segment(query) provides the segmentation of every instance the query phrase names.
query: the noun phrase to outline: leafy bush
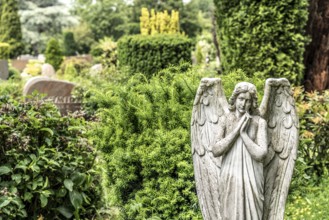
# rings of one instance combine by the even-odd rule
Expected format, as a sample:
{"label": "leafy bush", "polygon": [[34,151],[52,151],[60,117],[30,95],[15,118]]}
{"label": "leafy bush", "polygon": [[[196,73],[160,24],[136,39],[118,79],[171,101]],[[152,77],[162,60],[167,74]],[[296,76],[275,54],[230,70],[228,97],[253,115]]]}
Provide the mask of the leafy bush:
{"label": "leafy bush", "polygon": [[63,55],[59,45],[59,42],[54,38],[52,38],[48,41],[46,50],[45,52],[46,62],[50,64],[54,67],[55,70],[58,70],[63,60]]}
{"label": "leafy bush", "polygon": [[41,101],[17,102],[2,96],[0,101],[1,105],[0,136],[1,153],[0,158],[1,162],[0,171],[0,218],[7,219],[18,219],[23,218],[34,219],[38,218],[53,219],[73,218],[77,219],[84,218],[90,219],[96,214],[96,205],[99,200],[95,175],[93,168],[95,152],[87,140],[85,135],[87,128],[83,118],[61,117],[55,106],[47,102]]}
{"label": "leafy bush", "polygon": [[23,72],[28,74],[32,76],[36,76],[41,75],[42,70],[42,66],[43,62],[38,60],[34,60],[30,59],[26,65],[26,66],[23,71]]}
{"label": "leafy bush", "polygon": [[329,91],[326,91],[321,94],[316,92],[312,93],[303,93],[303,90],[300,88],[296,88],[295,93],[297,100],[297,104],[300,120],[300,140],[299,157],[303,158],[303,162],[306,164],[307,168],[305,169],[306,175],[316,178],[329,173],[329,149],[328,145],[329,141]]}
{"label": "leafy bush", "polygon": [[90,68],[90,64],[87,60],[83,59],[75,58],[71,58],[69,59],[65,59],[61,65],[59,69],[58,74],[63,75],[70,76],[69,78],[75,77],[80,75],[84,75],[86,70]]}
{"label": "leafy bush", "polygon": [[115,42],[110,38],[105,37],[104,39],[100,40],[100,42],[93,47],[91,51],[91,53],[93,56],[96,63],[98,62],[103,64],[103,65],[108,67],[111,66],[116,66],[117,62],[117,43]]}
{"label": "leafy bush", "polygon": [[10,50],[10,45],[8,43],[4,43],[0,42],[0,59],[7,59],[9,58]]}
{"label": "leafy bush", "polygon": [[15,99],[17,99],[21,98],[22,94],[23,86],[23,81],[13,80],[15,79],[10,79],[6,81],[0,81],[0,94],[3,96],[10,96]]}
{"label": "leafy bush", "polygon": [[191,62],[191,47],[192,43],[191,40],[184,36],[180,35],[172,35],[160,34],[158,35],[145,36],[139,35],[129,36],[122,38],[118,41],[118,55],[119,65],[122,66],[128,65],[131,69],[131,72],[136,73],[143,73],[149,76],[156,73],[161,70],[171,65],[177,65],[182,62]]}
{"label": "leafy bush", "polygon": [[307,41],[305,30],[308,14],[308,0],[281,0],[277,1],[223,0],[221,1],[215,1],[217,12],[217,19],[219,40],[221,51],[221,60],[222,66],[225,72],[229,72],[234,69],[241,68],[249,75],[256,73],[260,73],[264,78],[269,77],[287,77],[292,83],[299,84],[303,78],[303,56],[305,45]]}
{"label": "leafy bush", "polygon": [[[21,80],[20,71],[12,66],[10,64],[9,68],[9,72],[8,79],[19,81]],[[1,93],[0,93],[0,94],[4,95]]]}

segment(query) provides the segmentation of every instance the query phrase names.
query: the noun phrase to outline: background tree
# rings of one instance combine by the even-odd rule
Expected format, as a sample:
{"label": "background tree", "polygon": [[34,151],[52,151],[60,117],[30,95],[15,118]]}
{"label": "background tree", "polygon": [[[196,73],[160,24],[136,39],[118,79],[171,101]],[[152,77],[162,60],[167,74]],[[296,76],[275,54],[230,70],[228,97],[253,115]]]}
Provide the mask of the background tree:
{"label": "background tree", "polygon": [[77,51],[77,45],[74,36],[75,35],[71,32],[64,32],[64,38],[63,43],[64,55],[69,56],[75,55]]}
{"label": "background tree", "polygon": [[59,43],[55,38],[52,38],[48,41],[46,50],[45,52],[46,62],[52,65],[56,69],[54,70],[58,70],[63,60],[63,56]]}
{"label": "background tree", "polygon": [[124,27],[127,19],[126,7],[126,3],[121,0],[108,0],[98,1],[94,2],[86,0],[76,0],[75,3],[75,13],[81,17],[83,21],[87,23],[94,35],[95,39],[97,41],[106,37],[112,37],[115,41],[122,36],[127,32]]}
{"label": "background tree", "polygon": [[329,52],[328,48],[329,34],[329,0],[320,1],[322,0],[311,0],[309,7],[309,15],[307,27],[307,33],[312,39],[310,44],[306,48],[305,59],[304,61],[306,70],[305,71],[305,83],[304,83],[306,90],[317,90],[321,91],[329,88]]}
{"label": "background tree", "polygon": [[23,38],[25,42],[29,47],[25,49],[30,53],[37,54],[44,51],[46,43],[52,36],[57,36],[61,34],[63,29],[69,27],[79,24],[78,23],[77,17],[71,15],[69,8],[61,3],[57,0],[19,0],[22,28],[23,34]]}
{"label": "background tree", "polygon": [[2,0],[0,8],[1,12],[0,17],[0,42],[5,42],[9,44],[10,44],[10,57],[12,58],[20,54],[22,51],[23,46],[22,41],[22,35],[20,19],[18,12],[18,8],[17,1],[15,0]]}

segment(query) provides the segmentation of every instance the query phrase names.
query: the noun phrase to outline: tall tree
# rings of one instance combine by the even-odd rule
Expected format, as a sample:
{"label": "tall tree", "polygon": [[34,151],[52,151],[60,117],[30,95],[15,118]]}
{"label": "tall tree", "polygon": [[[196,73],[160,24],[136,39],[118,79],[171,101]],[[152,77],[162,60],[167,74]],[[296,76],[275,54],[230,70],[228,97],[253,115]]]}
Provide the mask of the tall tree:
{"label": "tall tree", "polygon": [[21,28],[20,17],[18,13],[18,8],[17,1],[15,0],[3,0],[2,2],[1,0],[1,5],[0,10],[1,8],[0,21],[0,42],[5,42],[10,44],[10,57],[12,58],[20,54],[22,51],[23,44],[22,43],[22,33]]}
{"label": "tall tree", "polygon": [[305,60],[304,59],[305,67],[305,81],[304,83],[306,90],[310,91],[313,90],[317,90],[321,91],[329,88],[329,49],[328,45],[329,39],[329,0],[310,0],[309,11],[309,17],[307,27],[307,33],[312,39],[310,44],[306,47]]}
{"label": "tall tree", "polygon": [[37,54],[44,51],[46,43],[51,37],[61,34],[64,28],[73,26],[78,24],[78,20],[77,17],[71,15],[70,10],[67,6],[61,3],[57,0],[19,0],[22,27],[24,39],[24,41],[31,47],[26,49],[32,53]]}

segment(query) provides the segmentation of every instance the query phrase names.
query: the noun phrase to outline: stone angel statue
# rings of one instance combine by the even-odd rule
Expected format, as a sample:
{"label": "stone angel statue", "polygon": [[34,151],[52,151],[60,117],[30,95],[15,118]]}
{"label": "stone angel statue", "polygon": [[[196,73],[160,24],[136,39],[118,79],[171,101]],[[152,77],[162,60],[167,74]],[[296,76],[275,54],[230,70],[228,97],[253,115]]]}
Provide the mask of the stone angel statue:
{"label": "stone angel statue", "polygon": [[198,199],[204,220],[283,220],[285,204],[296,158],[298,141],[298,119],[290,85],[287,79],[266,79],[264,98],[258,108],[256,87],[252,83],[242,82],[237,84],[228,102],[224,94],[220,78],[203,78],[198,89],[193,106],[191,125],[191,131],[192,149],[194,169]]}

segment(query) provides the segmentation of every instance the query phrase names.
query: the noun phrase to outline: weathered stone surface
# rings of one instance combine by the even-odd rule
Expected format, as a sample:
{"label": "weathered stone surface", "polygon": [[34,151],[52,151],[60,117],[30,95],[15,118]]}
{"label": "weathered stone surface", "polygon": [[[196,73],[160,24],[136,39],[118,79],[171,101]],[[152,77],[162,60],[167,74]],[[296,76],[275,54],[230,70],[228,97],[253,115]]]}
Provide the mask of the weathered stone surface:
{"label": "weathered stone surface", "polygon": [[37,76],[39,77],[34,77],[28,80],[24,86],[23,95],[29,95],[36,91],[43,94],[46,94],[46,99],[51,99],[54,103],[59,109],[62,115],[66,115],[69,112],[73,112],[81,109],[81,100],[75,98],[71,96],[72,89],[74,88],[75,84],[66,81],[51,79],[49,77]]}
{"label": "weathered stone surface", "polygon": [[40,93],[47,94],[48,98],[50,96],[70,96],[71,94],[72,89],[74,88],[75,84],[66,81],[51,79],[47,77],[39,76],[38,77],[34,77],[29,79],[26,83],[23,90],[23,95],[27,95],[32,94],[35,90],[39,92]]}
{"label": "weathered stone surface", "polygon": [[46,63],[42,65],[41,74],[43,76],[49,77],[51,78],[55,76],[56,72],[54,68],[51,64]]}
{"label": "weathered stone surface", "polygon": [[8,61],[6,60],[0,60],[0,79],[5,80],[7,80],[9,75],[8,65]]}
{"label": "weathered stone surface", "polygon": [[297,154],[298,138],[298,128],[299,124],[294,101],[288,79],[270,79],[266,81],[264,97],[261,105],[258,109],[256,88],[252,83],[243,82],[237,84],[228,103],[225,96],[220,79],[212,78],[203,78],[201,82],[194,101],[191,124],[191,136],[194,170],[199,201],[204,220],[236,220],[240,219],[267,220],[271,219],[280,220],[284,218],[285,203]]}

